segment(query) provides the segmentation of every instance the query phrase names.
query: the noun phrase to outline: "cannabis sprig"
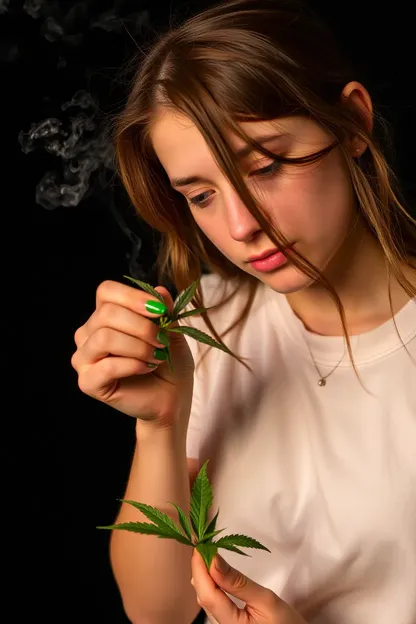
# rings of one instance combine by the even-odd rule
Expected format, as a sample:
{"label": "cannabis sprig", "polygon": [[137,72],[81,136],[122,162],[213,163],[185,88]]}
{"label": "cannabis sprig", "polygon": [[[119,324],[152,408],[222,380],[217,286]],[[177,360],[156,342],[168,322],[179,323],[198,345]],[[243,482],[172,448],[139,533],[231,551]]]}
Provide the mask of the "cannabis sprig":
{"label": "cannabis sprig", "polygon": [[[200,280],[196,280],[181,294],[175,302],[174,308],[171,314],[167,313],[161,317],[152,320],[153,323],[160,327],[160,331],[158,337],[161,343],[165,345],[165,349],[161,351],[165,353],[165,358],[169,366],[170,372],[173,372],[173,368],[169,348],[169,339],[168,332],[184,334],[200,342],[217,348],[233,356],[233,353],[226,347],[216,341],[203,331],[190,327],[183,326],[172,328],[171,326],[173,322],[212,309],[210,308],[197,308],[180,314],[180,311],[185,308],[194,296],[197,287]],[[158,292],[149,284],[131,277],[124,275],[124,277],[132,282],[146,292],[157,298],[160,302],[165,303],[162,295]]]}
{"label": "cannabis sprig", "polygon": [[177,509],[180,527],[168,515],[149,505],[129,500],[119,499],[125,503],[130,504],[142,512],[151,522],[129,522],[97,527],[98,529],[125,530],[143,534],[156,535],[162,539],[174,539],[183,544],[196,548],[203,558],[208,570],[218,549],[222,548],[246,556],[251,556],[242,551],[238,547],[252,548],[271,551],[253,538],[239,534],[232,534],[221,537],[216,541],[212,539],[226,529],[216,529],[216,525],[219,509],[210,522],[207,521],[208,513],[213,501],[212,488],[207,475],[207,467],[209,459],[203,465],[196,478],[191,493],[189,518],[176,503],[168,502]]}

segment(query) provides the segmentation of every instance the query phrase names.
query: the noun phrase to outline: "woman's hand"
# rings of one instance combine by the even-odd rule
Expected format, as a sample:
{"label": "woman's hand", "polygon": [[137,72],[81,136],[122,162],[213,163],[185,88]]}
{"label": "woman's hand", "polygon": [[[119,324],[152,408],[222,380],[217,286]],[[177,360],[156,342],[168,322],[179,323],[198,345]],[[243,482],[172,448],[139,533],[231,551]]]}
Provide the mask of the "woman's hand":
{"label": "woman's hand", "polygon": [[[146,292],[118,282],[106,280],[98,286],[96,294],[96,308],[86,322],[75,333],[74,338],[77,348],[71,359],[71,364],[78,374],[78,383],[80,390],[91,397],[101,401],[121,412],[137,419],[139,424],[150,430],[169,427],[181,420],[182,430],[186,432],[192,399],[193,389],[194,361],[185,337],[181,334],[169,332],[170,350],[174,372],[170,372],[163,349],[165,344],[158,339],[160,328],[153,321],[165,313],[154,308],[151,312],[146,306],[146,302],[161,303]],[[174,303],[171,294],[165,287],[159,286],[154,290],[163,296],[168,313],[173,313]],[[155,366],[151,370],[148,366],[149,362]],[[179,325],[176,320],[171,327]]]}
{"label": "woman's hand", "polygon": [[[205,611],[213,624],[307,624],[304,619],[286,603],[270,590],[258,584],[227,564],[222,557],[216,554],[208,572],[205,564],[200,554],[194,549],[192,560],[192,583],[197,594],[198,603]],[[239,609],[233,601],[226,595],[224,591],[247,603],[244,609]],[[223,563],[225,567],[224,572],[217,569],[217,565]]]}

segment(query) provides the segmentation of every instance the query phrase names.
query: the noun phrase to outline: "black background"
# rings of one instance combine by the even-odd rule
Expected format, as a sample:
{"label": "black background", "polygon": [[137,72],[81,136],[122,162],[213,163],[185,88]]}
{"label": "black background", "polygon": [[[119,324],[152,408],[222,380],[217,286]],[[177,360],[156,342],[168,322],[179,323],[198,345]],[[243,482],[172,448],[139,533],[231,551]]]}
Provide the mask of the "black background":
{"label": "black background", "polygon": [[[0,56],[3,91],[3,156],[14,173],[3,178],[3,188],[12,189],[4,211],[19,221],[21,227],[10,231],[9,264],[31,279],[22,281],[24,327],[18,321],[15,334],[25,335],[25,357],[16,357],[18,376],[31,382],[19,386],[22,396],[12,397],[18,406],[25,394],[29,407],[14,411],[18,445],[3,445],[7,462],[5,485],[26,502],[22,505],[9,504],[7,519],[31,523],[26,533],[33,553],[13,556],[17,571],[10,585],[22,602],[31,592],[30,611],[46,622],[127,622],[108,561],[108,532],[95,530],[95,526],[113,523],[118,507],[117,499],[123,495],[134,445],[134,421],[80,393],[70,360],[75,348],[73,334],[94,310],[96,287],[105,279],[122,281],[122,275],[134,271],[149,283],[156,284],[152,268],[159,237],[136,217],[105,158],[105,128],[108,117],[120,107],[127,92],[119,70],[148,34],[213,3],[208,2],[116,1],[53,2],[0,0]],[[414,46],[410,6],[403,0],[382,9],[377,1],[338,3],[316,0],[312,4],[331,22],[356,60],[368,71],[367,87],[393,128],[397,154],[397,170],[408,199],[415,205],[413,144],[415,140]],[[94,171],[85,177],[84,191],[75,188],[82,175],[75,172],[65,181],[69,161],[53,152],[52,137],[29,140],[28,132],[46,119],[61,120],[61,133],[55,136],[61,146],[70,128],[70,116],[80,119],[83,112],[95,126],[81,135],[77,144],[85,149],[78,155],[85,173],[85,153]],[[61,110],[80,91],[90,95],[96,104],[85,109],[77,105]],[[21,230],[30,236],[32,253],[22,254]],[[47,192],[38,189],[42,180],[53,171],[56,179]],[[6,531],[3,541],[20,542],[20,533]],[[75,187],[72,193],[61,193],[64,182]],[[27,144],[34,148],[25,154]]]}

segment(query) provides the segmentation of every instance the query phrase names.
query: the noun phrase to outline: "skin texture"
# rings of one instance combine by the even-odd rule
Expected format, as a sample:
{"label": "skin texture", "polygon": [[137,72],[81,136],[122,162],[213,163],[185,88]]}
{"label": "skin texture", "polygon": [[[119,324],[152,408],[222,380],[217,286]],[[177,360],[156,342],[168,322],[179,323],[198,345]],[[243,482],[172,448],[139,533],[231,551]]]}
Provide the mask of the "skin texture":
{"label": "skin texture", "polygon": [[[208,572],[204,562],[198,551],[194,549],[191,562],[192,570],[192,578],[191,583],[196,591],[198,603],[202,606],[212,624],[308,624],[297,612],[270,590],[258,584],[234,568],[229,566],[220,555],[216,554]],[[244,609],[238,608],[225,592],[236,597],[246,603]],[[225,564],[225,568],[221,568],[221,563]]]}
{"label": "skin texture", "polygon": [[[388,295],[388,280],[385,261],[380,245],[367,231],[357,213],[353,191],[347,168],[339,148],[335,149],[320,162],[300,168],[284,165],[273,175],[254,175],[254,171],[271,165],[272,161],[259,153],[254,153],[240,162],[241,170],[250,189],[259,199],[276,224],[289,240],[296,241],[296,248],[325,273],[337,291],[344,306],[350,334],[362,333],[376,327],[391,317]],[[187,117],[162,109],[152,127],[151,138],[156,154],[170,179],[197,176],[207,179],[174,189],[185,197],[196,223],[217,248],[232,262],[244,271],[254,275],[274,290],[285,294],[294,311],[310,331],[325,335],[343,335],[342,326],[335,304],[326,290],[298,270],[290,261],[278,270],[268,273],[257,272],[247,261],[249,256],[260,253],[274,246],[239,197],[216,163],[204,139],[194,124]],[[281,137],[266,145],[270,150],[288,157],[300,157],[314,152],[332,143],[334,138],[312,120],[300,117],[292,117],[263,122],[247,122],[240,125],[251,136],[282,133]],[[369,94],[363,85],[357,82],[349,82],[340,95],[347,105],[359,109],[370,133],[372,129],[372,102]],[[394,314],[410,299],[392,276],[391,283]],[[358,158],[367,147],[354,136],[345,144],[352,155]],[[231,143],[236,152],[245,145],[240,138],[230,134]],[[407,278],[416,283],[415,272],[406,268]],[[196,197],[201,206],[191,203]]]}

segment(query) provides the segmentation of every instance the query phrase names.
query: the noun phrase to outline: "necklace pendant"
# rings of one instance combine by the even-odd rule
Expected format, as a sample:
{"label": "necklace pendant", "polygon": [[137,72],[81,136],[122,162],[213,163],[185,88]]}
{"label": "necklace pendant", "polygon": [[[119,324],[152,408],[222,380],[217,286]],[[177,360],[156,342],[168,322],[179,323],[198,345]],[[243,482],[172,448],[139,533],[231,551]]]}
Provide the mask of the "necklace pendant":
{"label": "necklace pendant", "polygon": [[320,378],[322,379],[319,379],[318,384],[320,386],[325,386],[326,384],[326,380],[324,378]]}

